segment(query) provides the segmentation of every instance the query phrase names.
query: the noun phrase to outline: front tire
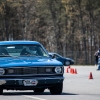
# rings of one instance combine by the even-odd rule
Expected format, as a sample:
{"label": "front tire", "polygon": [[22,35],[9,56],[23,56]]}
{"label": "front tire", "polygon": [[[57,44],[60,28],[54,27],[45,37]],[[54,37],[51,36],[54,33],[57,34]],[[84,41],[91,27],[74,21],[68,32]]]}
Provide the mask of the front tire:
{"label": "front tire", "polygon": [[3,93],[3,89],[4,88],[0,87],[0,95],[4,94]]}
{"label": "front tire", "polygon": [[59,83],[50,88],[50,93],[54,95],[57,95],[62,93],[63,87],[63,82],[61,83]]}

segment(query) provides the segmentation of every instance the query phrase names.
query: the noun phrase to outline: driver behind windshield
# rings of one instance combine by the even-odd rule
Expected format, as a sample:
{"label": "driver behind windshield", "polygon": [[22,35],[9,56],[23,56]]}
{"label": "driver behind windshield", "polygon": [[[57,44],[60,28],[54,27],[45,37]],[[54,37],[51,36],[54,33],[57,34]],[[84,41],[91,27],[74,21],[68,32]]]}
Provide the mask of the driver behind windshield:
{"label": "driver behind windshield", "polygon": [[32,46],[31,46],[24,48],[21,53],[20,55],[37,55],[37,52],[36,47]]}
{"label": "driver behind windshield", "polygon": [[33,46],[29,46],[31,47],[27,47],[26,50],[28,52],[33,55],[36,55],[36,51],[37,52],[35,47]]}

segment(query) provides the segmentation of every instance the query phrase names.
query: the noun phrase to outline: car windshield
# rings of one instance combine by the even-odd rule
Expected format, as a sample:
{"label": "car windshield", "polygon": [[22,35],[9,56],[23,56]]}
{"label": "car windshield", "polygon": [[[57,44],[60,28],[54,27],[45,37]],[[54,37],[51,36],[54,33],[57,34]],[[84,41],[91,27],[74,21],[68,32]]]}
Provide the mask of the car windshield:
{"label": "car windshield", "polygon": [[43,49],[41,45],[29,44],[17,44],[13,45],[1,45],[0,48],[0,57],[9,57],[10,56],[15,57],[18,56],[16,57],[23,56],[48,56],[48,55],[44,49]]}

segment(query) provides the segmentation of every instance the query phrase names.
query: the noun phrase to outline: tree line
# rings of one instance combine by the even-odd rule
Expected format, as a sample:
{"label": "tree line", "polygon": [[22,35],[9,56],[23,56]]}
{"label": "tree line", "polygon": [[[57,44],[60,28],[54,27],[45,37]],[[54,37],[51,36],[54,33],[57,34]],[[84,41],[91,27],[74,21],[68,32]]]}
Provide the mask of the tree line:
{"label": "tree line", "polygon": [[49,52],[56,52],[62,55],[63,56],[72,58],[75,60],[75,64],[84,64],[82,65],[90,64],[94,64],[94,53],[100,46],[100,33],[99,35],[100,28],[100,24],[99,26],[100,20],[100,0],[0,0],[0,39],[1,41],[10,40],[27,40],[38,41],[42,43]]}

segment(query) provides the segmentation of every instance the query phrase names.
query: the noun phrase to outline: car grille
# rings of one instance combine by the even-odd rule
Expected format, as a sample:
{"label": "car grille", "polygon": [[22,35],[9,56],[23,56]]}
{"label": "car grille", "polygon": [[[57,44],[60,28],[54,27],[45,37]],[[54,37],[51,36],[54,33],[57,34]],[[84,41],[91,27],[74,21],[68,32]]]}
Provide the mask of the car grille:
{"label": "car grille", "polygon": [[[5,71],[5,75],[24,75],[37,74],[53,74],[54,72],[54,68],[50,67],[52,68],[44,68],[46,67],[40,68],[28,68],[24,67],[26,68],[6,68]],[[46,70],[49,69],[49,71]]]}

